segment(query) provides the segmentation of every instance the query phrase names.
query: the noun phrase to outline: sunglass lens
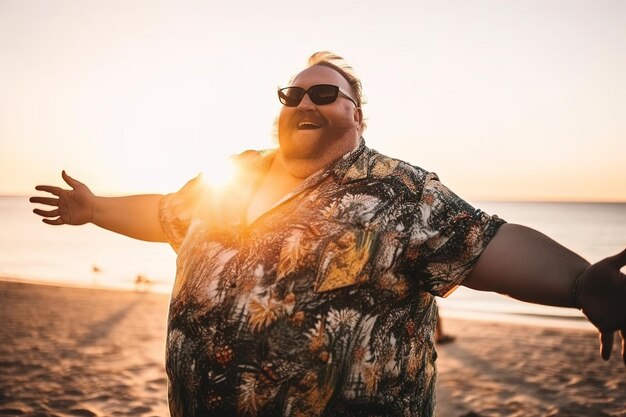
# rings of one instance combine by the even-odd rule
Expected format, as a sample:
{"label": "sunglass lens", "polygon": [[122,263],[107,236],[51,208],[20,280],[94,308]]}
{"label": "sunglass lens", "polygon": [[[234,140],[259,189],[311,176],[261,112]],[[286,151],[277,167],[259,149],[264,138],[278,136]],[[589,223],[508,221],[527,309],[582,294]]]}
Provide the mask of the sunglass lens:
{"label": "sunglass lens", "polygon": [[309,88],[309,95],[312,101],[317,105],[322,105],[329,104],[335,101],[337,97],[338,93],[338,87],[330,85],[317,85]]}
{"label": "sunglass lens", "polygon": [[304,95],[304,90],[299,87],[288,87],[282,89],[278,91],[279,99],[282,104],[286,106],[293,107],[297,106],[301,101]]}

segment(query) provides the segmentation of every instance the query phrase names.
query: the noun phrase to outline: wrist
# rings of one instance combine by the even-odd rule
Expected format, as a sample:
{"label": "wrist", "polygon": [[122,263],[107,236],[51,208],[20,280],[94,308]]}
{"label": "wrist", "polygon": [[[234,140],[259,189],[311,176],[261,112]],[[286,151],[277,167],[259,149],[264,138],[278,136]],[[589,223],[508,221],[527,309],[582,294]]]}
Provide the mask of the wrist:
{"label": "wrist", "polygon": [[90,218],[89,222],[94,223],[94,217],[96,209],[96,204],[97,198],[94,194],[93,196],[91,205],[91,209]]}
{"label": "wrist", "polygon": [[570,294],[571,299],[571,303],[576,309],[582,310],[582,304],[580,299],[581,295],[581,291],[584,278],[585,270],[578,275],[574,280],[572,284]]}

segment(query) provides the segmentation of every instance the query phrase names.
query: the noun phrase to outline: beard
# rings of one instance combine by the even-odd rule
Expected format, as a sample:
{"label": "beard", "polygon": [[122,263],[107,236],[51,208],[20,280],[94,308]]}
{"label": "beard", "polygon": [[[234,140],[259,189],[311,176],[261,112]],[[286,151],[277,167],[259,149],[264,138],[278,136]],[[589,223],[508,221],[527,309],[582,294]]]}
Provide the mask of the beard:
{"label": "beard", "polygon": [[297,124],[289,120],[282,120],[278,116],[274,122],[273,137],[275,142],[279,145],[281,152],[286,161],[307,160],[317,160],[329,162],[329,159],[333,160],[352,149],[355,136],[358,136],[353,124],[347,123],[341,123],[329,124],[326,121],[320,129],[302,130],[297,128]]}

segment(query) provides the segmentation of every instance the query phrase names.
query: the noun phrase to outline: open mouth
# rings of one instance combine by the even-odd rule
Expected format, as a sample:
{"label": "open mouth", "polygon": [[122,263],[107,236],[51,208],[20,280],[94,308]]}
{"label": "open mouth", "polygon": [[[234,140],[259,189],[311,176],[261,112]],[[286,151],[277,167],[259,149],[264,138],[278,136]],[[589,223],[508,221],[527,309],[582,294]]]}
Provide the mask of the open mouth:
{"label": "open mouth", "polygon": [[322,127],[320,124],[310,121],[300,121],[297,126],[298,130],[311,130],[318,129]]}

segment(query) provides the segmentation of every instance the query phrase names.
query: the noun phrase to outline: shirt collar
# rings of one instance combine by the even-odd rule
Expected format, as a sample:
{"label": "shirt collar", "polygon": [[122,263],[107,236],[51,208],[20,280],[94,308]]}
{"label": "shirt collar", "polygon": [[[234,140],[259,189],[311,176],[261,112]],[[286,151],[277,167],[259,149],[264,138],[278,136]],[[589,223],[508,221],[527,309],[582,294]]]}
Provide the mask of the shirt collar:
{"label": "shirt collar", "polygon": [[364,179],[366,179],[369,175],[369,160],[371,155],[371,151],[365,144],[365,140],[361,137],[359,145],[357,148],[341,157],[332,167],[333,174],[338,182],[343,184]]}
{"label": "shirt collar", "polygon": [[[365,179],[369,176],[369,163],[372,152],[365,144],[365,140],[361,136],[359,144],[356,148],[345,154],[336,161],[314,173],[310,176],[298,187],[281,200],[287,199],[319,183],[330,175],[334,177],[337,182],[344,184],[360,180]],[[256,158],[247,159],[248,168],[252,168],[256,176],[262,177],[269,167],[276,153],[276,149],[260,151],[256,152]]]}

